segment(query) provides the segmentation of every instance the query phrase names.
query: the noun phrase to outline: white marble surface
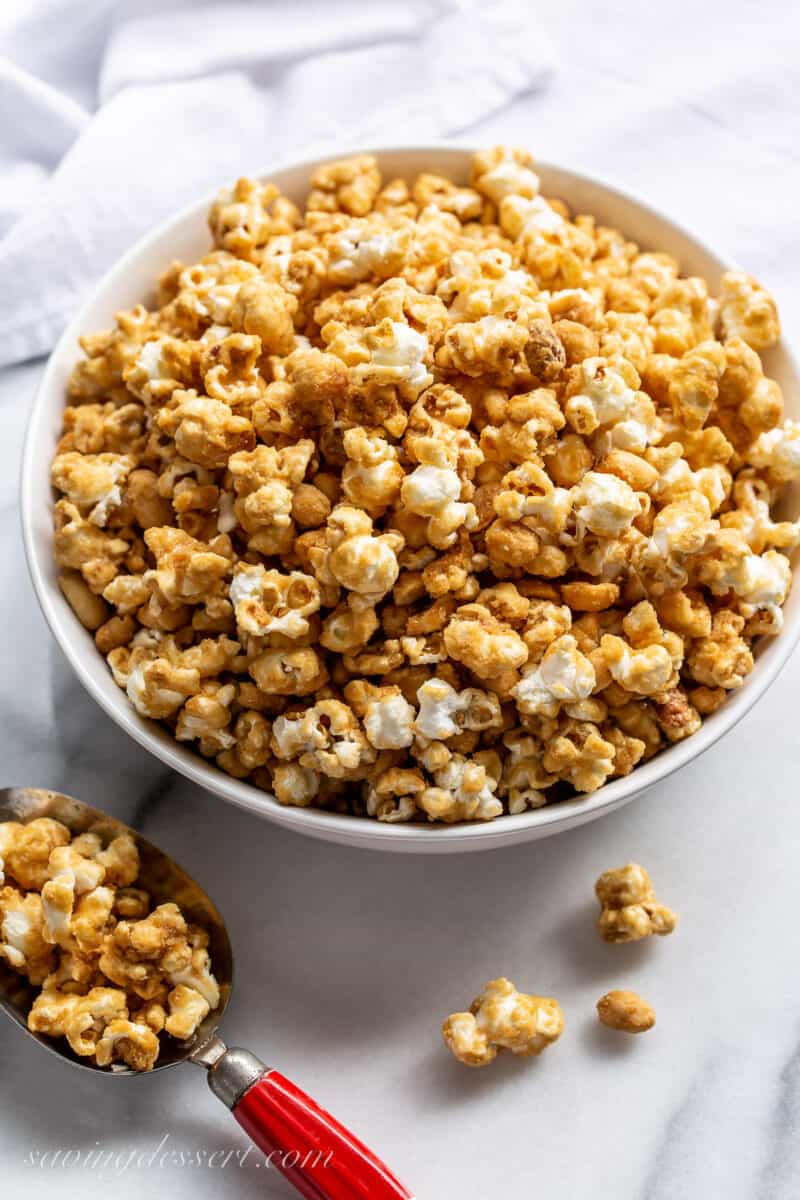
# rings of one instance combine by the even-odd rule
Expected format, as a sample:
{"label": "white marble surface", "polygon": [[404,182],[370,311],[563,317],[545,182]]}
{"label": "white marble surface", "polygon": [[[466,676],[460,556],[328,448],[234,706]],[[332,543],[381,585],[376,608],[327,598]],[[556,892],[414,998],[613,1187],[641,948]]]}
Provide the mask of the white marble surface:
{"label": "white marble surface", "polygon": [[[0,518],[4,571],[0,602],[0,718],[4,782],[55,786],[122,815],[180,859],[219,903],[239,953],[236,991],[223,1031],[300,1081],[379,1149],[424,1200],[488,1200],[723,1197],[727,1200],[793,1200],[800,1192],[800,967],[793,919],[800,900],[800,810],[795,797],[800,748],[793,723],[800,676],[799,656],[737,730],[696,764],[616,815],[558,838],[504,851],[444,859],[384,856],[307,841],[242,814],[174,777],[126,739],[84,694],[49,637],[27,580],[18,527],[17,466],[25,419],[41,367],[34,364],[1,375]],[[788,332],[797,331],[800,303],[790,290],[800,266],[794,216],[800,173],[796,152],[800,88],[792,49],[798,24],[787,3],[678,5],[645,11],[605,0],[591,9],[569,2],[540,11],[562,54],[562,70],[547,96],[521,102],[476,131],[476,141],[516,137],[547,156],[621,180],[729,250],[782,295]],[[130,1082],[85,1076],[45,1054],[5,1023],[0,1025],[0,1195],[86,1197],[189,1196],[284,1197],[291,1192],[253,1156],[222,1168],[196,1165],[198,1152],[245,1149],[246,1142],[191,1066]],[[562,1001],[568,1026],[561,1043],[536,1062],[499,1061],[486,1072],[469,1072],[448,1058],[438,1039],[439,1020],[498,972]],[[591,883],[600,870],[632,857],[647,863],[663,896],[683,918],[675,937],[627,947],[604,947],[592,930]],[[596,1027],[593,1003],[611,986],[635,986],[657,1007],[658,1025],[646,1038],[624,1040]],[[38,1165],[56,1150],[120,1152],[116,1167]]]}

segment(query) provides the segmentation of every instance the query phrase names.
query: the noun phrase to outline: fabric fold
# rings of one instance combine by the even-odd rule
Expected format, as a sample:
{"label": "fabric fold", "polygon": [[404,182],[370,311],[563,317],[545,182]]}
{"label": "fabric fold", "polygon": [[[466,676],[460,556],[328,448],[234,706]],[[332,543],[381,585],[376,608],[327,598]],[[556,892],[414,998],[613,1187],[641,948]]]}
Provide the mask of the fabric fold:
{"label": "fabric fold", "polygon": [[545,84],[556,63],[550,41],[533,26],[525,0],[502,0],[489,6],[474,0],[420,0],[401,6],[389,0],[294,0],[292,4],[214,0],[111,0],[89,7],[80,0],[39,0],[19,24],[1,36],[0,99],[8,118],[0,156],[0,330],[0,366],[47,352],[94,283],[133,241],[169,213],[229,179],[282,158],[334,152],[337,146],[423,141],[463,132],[524,92]]}

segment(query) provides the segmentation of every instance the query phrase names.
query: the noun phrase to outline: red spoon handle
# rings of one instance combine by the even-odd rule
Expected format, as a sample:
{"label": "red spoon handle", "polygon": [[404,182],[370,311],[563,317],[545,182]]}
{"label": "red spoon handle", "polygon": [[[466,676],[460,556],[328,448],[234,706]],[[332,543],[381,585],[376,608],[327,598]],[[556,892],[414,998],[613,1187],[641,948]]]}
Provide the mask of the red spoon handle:
{"label": "red spoon handle", "polygon": [[371,1151],[306,1094],[278,1072],[269,1070],[244,1093],[233,1110],[237,1121],[269,1159],[270,1164],[282,1173],[307,1200],[413,1200],[412,1194]]}

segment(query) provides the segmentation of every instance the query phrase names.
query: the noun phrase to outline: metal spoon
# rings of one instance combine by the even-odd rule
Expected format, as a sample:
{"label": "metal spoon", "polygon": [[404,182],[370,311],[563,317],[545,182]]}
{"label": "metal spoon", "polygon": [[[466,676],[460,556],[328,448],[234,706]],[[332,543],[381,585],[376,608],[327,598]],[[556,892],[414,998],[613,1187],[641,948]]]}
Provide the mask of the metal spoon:
{"label": "metal spoon", "polygon": [[[240,1125],[275,1166],[307,1200],[414,1200],[411,1193],[368,1148],[291,1082],[244,1048],[228,1048],[216,1032],[232,989],[233,955],[224,922],[208,896],[175,862],[132,829],[116,819],[73,798],[48,790],[29,788],[0,789],[0,821],[26,822],[45,816],[62,822],[74,836],[90,830],[99,836],[104,846],[122,833],[131,834],[138,848],[141,863],[137,884],[147,890],[156,904],[174,900],[188,921],[208,931],[211,965],[220,987],[220,1002],[186,1043],[163,1037],[155,1072],[188,1060],[205,1068],[211,1091],[230,1109]],[[121,1065],[112,1072],[74,1054],[65,1044],[28,1030],[27,1015],[38,990],[0,960],[0,1008],[32,1038],[70,1064],[119,1078],[141,1074]]]}

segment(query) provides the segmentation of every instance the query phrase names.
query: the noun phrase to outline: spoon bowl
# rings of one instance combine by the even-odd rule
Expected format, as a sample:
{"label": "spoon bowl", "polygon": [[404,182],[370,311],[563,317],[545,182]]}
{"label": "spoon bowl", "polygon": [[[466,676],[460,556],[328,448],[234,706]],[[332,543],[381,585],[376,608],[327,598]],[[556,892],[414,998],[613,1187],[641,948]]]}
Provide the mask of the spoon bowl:
{"label": "spoon bowl", "polygon": [[[233,976],[232,950],[221,915],[204,891],[166,854],[122,822],[69,796],[48,789],[0,788],[0,823],[13,821],[25,824],[39,817],[59,820],[74,836],[91,832],[99,837],[104,849],[117,836],[128,834],[134,839],[141,860],[137,883],[147,890],[154,904],[176,902],[187,921],[208,932],[211,965],[220,988],[220,1003],[201,1023],[192,1037],[181,1043],[170,1037],[160,1038],[160,1051],[154,1072],[187,1060],[206,1069],[210,1090],[227,1107],[267,1158],[307,1200],[413,1200],[412,1194],[365,1145],[291,1081],[246,1049],[225,1046],[216,1029],[230,995]],[[0,1008],[36,1042],[70,1064],[111,1077],[143,1074],[116,1062],[111,1071],[73,1053],[65,1041],[30,1032],[26,1021],[37,990],[0,959]],[[0,930],[4,921],[0,906]]]}
{"label": "spoon bowl", "polygon": [[[160,1038],[160,1054],[153,1071],[163,1070],[184,1061],[213,1037],[230,996],[233,978],[232,950],[225,925],[217,909],[199,885],[166,854],[124,823],[78,800],[52,790],[21,787],[0,789],[0,822],[16,821],[24,824],[37,818],[52,818],[66,826],[74,837],[90,831],[99,837],[104,848],[116,837],[127,833],[135,841],[140,857],[140,867],[137,884],[149,893],[154,905],[171,901],[177,903],[188,922],[204,929],[209,934],[209,952],[220,990],[220,1004],[207,1015],[191,1038],[182,1043],[170,1038]],[[0,959],[0,1007],[32,1038],[46,1049],[85,1069],[115,1077],[138,1076],[142,1074],[120,1063],[112,1071],[98,1066],[93,1058],[74,1055],[68,1044],[31,1031],[27,1025],[28,1013],[38,990]]]}

